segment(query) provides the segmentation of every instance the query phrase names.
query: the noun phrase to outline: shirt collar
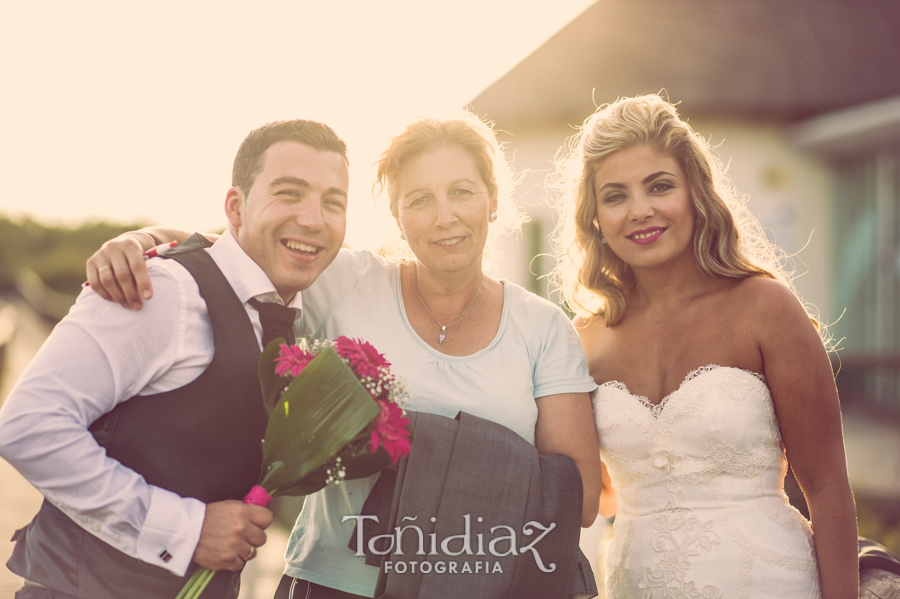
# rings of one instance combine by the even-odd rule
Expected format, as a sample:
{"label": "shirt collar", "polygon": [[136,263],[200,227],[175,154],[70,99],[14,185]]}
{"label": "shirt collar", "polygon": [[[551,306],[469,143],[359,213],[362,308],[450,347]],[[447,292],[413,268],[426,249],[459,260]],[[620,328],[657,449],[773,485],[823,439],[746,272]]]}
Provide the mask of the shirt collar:
{"label": "shirt collar", "polygon": [[[229,230],[226,230],[208,251],[210,255],[227,280],[241,302],[245,303],[252,298],[257,298],[261,301],[282,304],[281,298],[270,279],[262,269],[240,246]],[[298,317],[302,306],[301,294],[297,293],[287,306],[296,309]]]}

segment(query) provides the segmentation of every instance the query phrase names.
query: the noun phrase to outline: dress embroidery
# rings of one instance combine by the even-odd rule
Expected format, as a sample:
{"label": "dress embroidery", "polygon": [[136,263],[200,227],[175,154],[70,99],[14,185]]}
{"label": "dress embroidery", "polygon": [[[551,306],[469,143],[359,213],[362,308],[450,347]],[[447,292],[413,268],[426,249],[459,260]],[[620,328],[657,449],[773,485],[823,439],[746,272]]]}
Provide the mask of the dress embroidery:
{"label": "dress embroidery", "polygon": [[646,567],[639,588],[643,589],[642,599],[651,599],[654,589],[660,590],[665,598],[701,597],[705,599],[717,599],[722,597],[721,591],[714,586],[706,585],[701,591],[693,580],[686,579],[691,563],[691,558],[713,550],[713,544],[719,544],[719,537],[714,531],[714,521],[701,522],[698,518],[691,516],[691,509],[679,508],[670,503],[666,509],[655,515],[658,523],[654,528],[651,544],[653,549],[663,556],[656,563],[654,568]]}
{"label": "dress embroidery", "polygon": [[602,384],[593,398],[602,454],[617,492],[618,509],[607,561],[607,596],[614,599],[723,598],[820,598],[817,568],[810,526],[788,503],[783,488],[786,460],[774,407],[763,375],[737,368],[709,365],[690,371],[679,387],[655,406],[647,399],[633,395],[622,381]]}

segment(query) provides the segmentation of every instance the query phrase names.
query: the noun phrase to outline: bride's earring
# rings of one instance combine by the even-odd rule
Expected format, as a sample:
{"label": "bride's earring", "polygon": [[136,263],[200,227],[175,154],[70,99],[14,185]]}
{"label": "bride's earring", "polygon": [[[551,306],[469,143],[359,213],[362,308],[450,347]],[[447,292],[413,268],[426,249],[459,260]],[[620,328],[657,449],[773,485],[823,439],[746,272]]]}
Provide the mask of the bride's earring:
{"label": "bride's earring", "polygon": [[601,230],[600,235],[600,240],[601,244],[607,244],[607,241]]}

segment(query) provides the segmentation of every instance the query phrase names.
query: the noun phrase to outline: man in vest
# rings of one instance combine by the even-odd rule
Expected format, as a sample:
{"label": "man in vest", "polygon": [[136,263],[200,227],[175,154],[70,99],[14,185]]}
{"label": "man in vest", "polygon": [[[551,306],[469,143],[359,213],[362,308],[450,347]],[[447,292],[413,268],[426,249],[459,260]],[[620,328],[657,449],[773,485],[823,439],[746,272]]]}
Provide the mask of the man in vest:
{"label": "man in vest", "polygon": [[[345,234],[348,181],[346,146],[326,125],[308,121],[274,122],[250,133],[239,148],[225,205],[229,228],[215,244],[186,243],[148,265],[154,293],[140,311],[126,310],[86,288],[66,318],[55,329],[0,409],[0,453],[43,493],[46,499],[34,520],[15,535],[16,546],[7,566],[27,581],[16,598],[73,599],[174,598],[197,565],[219,571],[203,596],[236,598],[239,572],[262,544],[273,514],[264,508],[242,504],[240,500],[258,479],[266,417],[255,371],[263,342],[281,335],[292,339],[291,325],[301,312],[301,294],[335,258]],[[109,269],[98,276],[113,277]]]}

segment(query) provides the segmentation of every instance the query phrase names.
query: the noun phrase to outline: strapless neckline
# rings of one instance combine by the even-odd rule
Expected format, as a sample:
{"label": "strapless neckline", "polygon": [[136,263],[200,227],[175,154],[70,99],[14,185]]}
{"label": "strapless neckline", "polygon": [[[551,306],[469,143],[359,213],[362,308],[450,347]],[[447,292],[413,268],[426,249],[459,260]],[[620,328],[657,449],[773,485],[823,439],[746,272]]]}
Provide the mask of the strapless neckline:
{"label": "strapless neckline", "polygon": [[617,514],[607,556],[607,596],[649,599],[702,596],[711,599],[811,599],[820,597],[814,545],[809,523],[790,506],[782,487],[787,464],[772,396],[762,374],[736,367],[711,364],[690,371],[676,390],[666,395],[657,406],[632,392],[620,380],[601,384],[593,401],[602,457],[617,493]]}
{"label": "strapless neckline", "polygon": [[707,373],[722,369],[739,372],[753,377],[765,385],[766,380],[764,375],[750,370],[737,367],[717,365],[713,363],[690,370],[677,388],[663,397],[658,403],[654,403],[646,396],[632,393],[624,382],[612,380],[599,385],[600,388],[610,388],[617,389],[637,400],[648,409],[655,418],[659,416],[670,399],[682,392],[689,383]]}

